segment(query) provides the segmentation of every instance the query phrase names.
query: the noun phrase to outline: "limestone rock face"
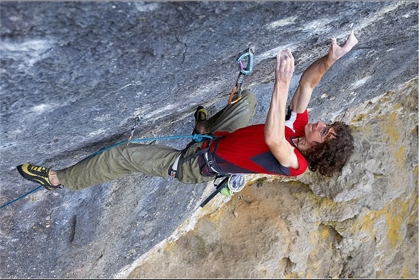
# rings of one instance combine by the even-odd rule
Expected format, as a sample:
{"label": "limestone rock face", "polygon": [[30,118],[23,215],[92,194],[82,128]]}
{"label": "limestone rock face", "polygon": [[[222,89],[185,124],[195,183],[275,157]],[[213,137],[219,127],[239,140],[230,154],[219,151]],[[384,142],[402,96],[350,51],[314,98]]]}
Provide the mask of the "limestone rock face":
{"label": "limestone rock face", "polygon": [[[417,109],[418,43],[417,2],[211,2],[0,2],[0,82],[1,117],[0,238],[1,278],[54,278],[257,277],[418,278],[417,194],[418,176],[418,128]],[[193,128],[193,113],[198,105],[204,105],[212,115],[225,106],[238,74],[237,55],[246,48],[253,47],[255,51],[254,70],[246,79],[243,86],[253,91],[258,99],[257,111],[251,123],[261,123],[265,120],[273,87],[275,56],[278,51],[289,47],[295,58],[296,68],[290,91],[292,95],[305,68],[326,53],[333,37],[343,43],[352,28],[359,41],[353,50],[332,66],[313,93],[309,109],[310,121],[322,120],[326,122],[342,119],[353,127],[357,150],[340,176],[326,179],[310,171],[295,179],[257,175],[247,177],[248,183],[242,192],[229,199],[219,194],[203,208],[198,207],[214,189],[213,184],[182,184],[175,180],[134,174],[77,192],[66,189],[48,191],[22,178],[16,171],[16,165],[28,162],[58,169],[71,165],[100,149],[129,138],[132,122],[139,117],[140,123],[134,134],[134,138],[149,138],[173,135],[190,136]],[[160,144],[182,149],[191,139],[184,138],[174,141],[159,140],[149,144]]]}

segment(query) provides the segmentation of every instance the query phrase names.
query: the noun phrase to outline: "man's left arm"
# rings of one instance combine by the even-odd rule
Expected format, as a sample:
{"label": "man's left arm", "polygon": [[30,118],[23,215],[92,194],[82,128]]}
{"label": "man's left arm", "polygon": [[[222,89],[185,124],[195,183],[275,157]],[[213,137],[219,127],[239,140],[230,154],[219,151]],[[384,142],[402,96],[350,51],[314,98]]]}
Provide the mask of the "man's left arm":
{"label": "man's left arm", "polygon": [[344,45],[345,46],[340,47],[337,43],[335,38],[332,39],[331,45],[327,54],[314,62],[304,71],[302,75],[298,86],[291,101],[290,106],[291,110],[298,113],[302,113],[306,110],[312,95],[314,89],[319,83],[323,76],[334,63],[343,56],[351,50],[358,42],[358,41],[354,34],[353,29]]}

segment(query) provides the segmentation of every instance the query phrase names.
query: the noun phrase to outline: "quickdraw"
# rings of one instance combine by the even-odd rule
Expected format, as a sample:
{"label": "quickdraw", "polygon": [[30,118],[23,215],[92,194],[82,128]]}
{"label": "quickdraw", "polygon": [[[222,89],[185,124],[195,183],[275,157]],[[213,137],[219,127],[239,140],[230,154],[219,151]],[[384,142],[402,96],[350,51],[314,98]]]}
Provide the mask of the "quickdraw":
{"label": "quickdraw", "polygon": [[[237,60],[237,62],[239,65],[240,72],[236,81],[236,85],[235,86],[231,92],[229,97],[228,104],[233,104],[237,102],[241,99],[242,85],[243,82],[246,75],[252,72],[253,66],[253,48],[249,48],[243,52],[239,57]],[[245,60],[247,60],[247,66],[244,66]]]}
{"label": "quickdraw", "polygon": [[135,129],[137,128],[140,122],[140,118],[138,115],[134,120],[131,126],[130,136],[129,137],[127,142],[127,146],[129,144],[133,137]]}

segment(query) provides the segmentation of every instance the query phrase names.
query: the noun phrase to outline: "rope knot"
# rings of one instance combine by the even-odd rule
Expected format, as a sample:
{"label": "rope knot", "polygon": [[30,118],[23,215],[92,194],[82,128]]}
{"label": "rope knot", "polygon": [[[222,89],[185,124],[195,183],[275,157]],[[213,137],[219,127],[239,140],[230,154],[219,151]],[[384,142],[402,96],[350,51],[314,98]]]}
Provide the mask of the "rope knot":
{"label": "rope knot", "polygon": [[210,135],[196,134],[194,134],[192,138],[194,141],[199,142],[203,141],[205,139],[203,138],[212,139],[214,138]]}

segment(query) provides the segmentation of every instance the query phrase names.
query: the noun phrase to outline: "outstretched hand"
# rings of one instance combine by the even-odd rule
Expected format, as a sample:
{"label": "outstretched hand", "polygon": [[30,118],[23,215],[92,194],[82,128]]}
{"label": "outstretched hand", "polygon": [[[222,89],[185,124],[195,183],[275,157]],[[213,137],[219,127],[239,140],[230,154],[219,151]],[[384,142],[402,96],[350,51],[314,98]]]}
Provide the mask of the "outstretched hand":
{"label": "outstretched hand", "polygon": [[358,39],[354,36],[354,31],[352,30],[347,40],[343,46],[341,48],[337,43],[336,38],[332,38],[331,41],[331,46],[329,50],[329,56],[335,61],[342,57],[343,56],[347,53],[358,43]]}
{"label": "outstretched hand", "polygon": [[286,49],[277,54],[276,63],[275,74],[275,78],[277,82],[289,84],[292,77],[294,70],[294,58],[290,50]]}

